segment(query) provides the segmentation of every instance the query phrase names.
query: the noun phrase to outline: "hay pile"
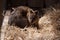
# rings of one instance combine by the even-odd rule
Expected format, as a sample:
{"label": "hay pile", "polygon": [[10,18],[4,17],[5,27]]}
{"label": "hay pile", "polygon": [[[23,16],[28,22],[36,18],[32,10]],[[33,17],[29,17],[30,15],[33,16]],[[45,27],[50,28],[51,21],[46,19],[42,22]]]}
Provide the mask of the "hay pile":
{"label": "hay pile", "polygon": [[32,27],[22,29],[15,26],[9,26],[5,29],[7,30],[3,30],[5,31],[4,34],[5,32],[4,39],[5,40],[53,40],[54,39],[56,35],[54,31],[44,30],[44,28],[42,32],[42,30],[38,30],[35,28],[30,28]]}
{"label": "hay pile", "polygon": [[[54,10],[56,9],[50,10],[49,8],[49,10],[45,12],[44,16],[40,18],[38,24],[39,22],[39,26],[41,29],[34,28],[31,26],[27,28],[25,28],[23,29],[16,26],[9,26],[9,25],[2,27],[1,38],[1,40],[60,40],[60,10]],[[4,35],[3,36],[3,34],[4,34]]]}

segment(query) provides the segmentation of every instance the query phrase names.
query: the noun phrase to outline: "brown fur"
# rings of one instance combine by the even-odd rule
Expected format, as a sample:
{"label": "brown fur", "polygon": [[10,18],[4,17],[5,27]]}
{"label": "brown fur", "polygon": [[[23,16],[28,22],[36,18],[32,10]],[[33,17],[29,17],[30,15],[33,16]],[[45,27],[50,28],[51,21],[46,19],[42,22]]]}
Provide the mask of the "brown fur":
{"label": "brown fur", "polygon": [[31,24],[32,20],[35,16],[36,14],[34,13],[36,12],[31,9],[31,8],[24,6],[20,6],[16,8],[12,8],[14,9],[10,16],[9,24],[12,25],[14,24],[21,27],[24,27]]}

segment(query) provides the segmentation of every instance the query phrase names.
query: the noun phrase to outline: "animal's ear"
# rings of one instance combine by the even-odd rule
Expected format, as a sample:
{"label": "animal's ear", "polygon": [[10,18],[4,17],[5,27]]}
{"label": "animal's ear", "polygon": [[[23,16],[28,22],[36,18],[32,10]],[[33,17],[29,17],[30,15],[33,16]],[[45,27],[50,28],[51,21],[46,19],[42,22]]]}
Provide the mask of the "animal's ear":
{"label": "animal's ear", "polygon": [[15,12],[16,8],[12,8],[11,10],[11,14],[13,14]]}
{"label": "animal's ear", "polygon": [[11,12],[16,10],[16,8],[11,8]]}
{"label": "animal's ear", "polygon": [[15,10],[15,8],[11,8],[14,10]]}
{"label": "animal's ear", "polygon": [[36,15],[40,12],[37,10],[35,10]]}
{"label": "animal's ear", "polygon": [[3,16],[7,16],[11,14],[11,10],[4,10],[2,14]]}
{"label": "animal's ear", "polygon": [[4,16],[6,12],[6,10],[3,10],[2,16],[3,15]]}

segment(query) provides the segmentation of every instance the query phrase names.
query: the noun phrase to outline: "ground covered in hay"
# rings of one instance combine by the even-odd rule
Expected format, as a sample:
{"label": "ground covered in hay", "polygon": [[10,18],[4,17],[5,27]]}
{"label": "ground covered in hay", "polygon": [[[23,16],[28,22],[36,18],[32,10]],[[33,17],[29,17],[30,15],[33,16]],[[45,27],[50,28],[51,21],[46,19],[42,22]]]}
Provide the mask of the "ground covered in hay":
{"label": "ground covered in hay", "polygon": [[[30,26],[29,28],[24,28],[24,29],[19,28],[15,26],[10,26],[6,28],[6,30],[5,30],[4,40],[57,40],[57,38],[58,38],[58,40],[59,40],[60,38],[58,38],[58,36],[57,37],[53,29],[52,31],[46,30],[45,29],[44,30],[37,30],[36,28],[31,28]],[[56,38],[56,39],[55,39]]]}

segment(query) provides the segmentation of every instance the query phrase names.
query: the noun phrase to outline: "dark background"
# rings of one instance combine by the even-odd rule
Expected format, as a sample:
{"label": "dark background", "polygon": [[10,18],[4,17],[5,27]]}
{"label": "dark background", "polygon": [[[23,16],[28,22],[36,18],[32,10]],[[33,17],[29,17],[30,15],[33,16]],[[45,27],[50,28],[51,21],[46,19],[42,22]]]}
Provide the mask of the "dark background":
{"label": "dark background", "polygon": [[1,25],[3,20],[2,11],[4,10],[11,9],[13,7],[22,6],[20,5],[24,6],[28,6],[35,10],[39,10],[39,12],[42,8],[46,8],[55,4],[59,3],[60,5],[60,0],[0,0],[0,27]]}
{"label": "dark background", "polygon": [[0,0],[0,26],[1,26],[3,19],[2,13],[3,11],[3,0]]}
{"label": "dark background", "polygon": [[10,9],[11,7],[15,7],[23,5],[24,6],[28,6],[35,9],[36,7],[36,9],[39,8],[37,9],[41,8],[39,9],[44,8],[45,8],[50,6],[54,4],[60,3],[60,0],[4,0],[3,3],[3,8],[6,9]]}

